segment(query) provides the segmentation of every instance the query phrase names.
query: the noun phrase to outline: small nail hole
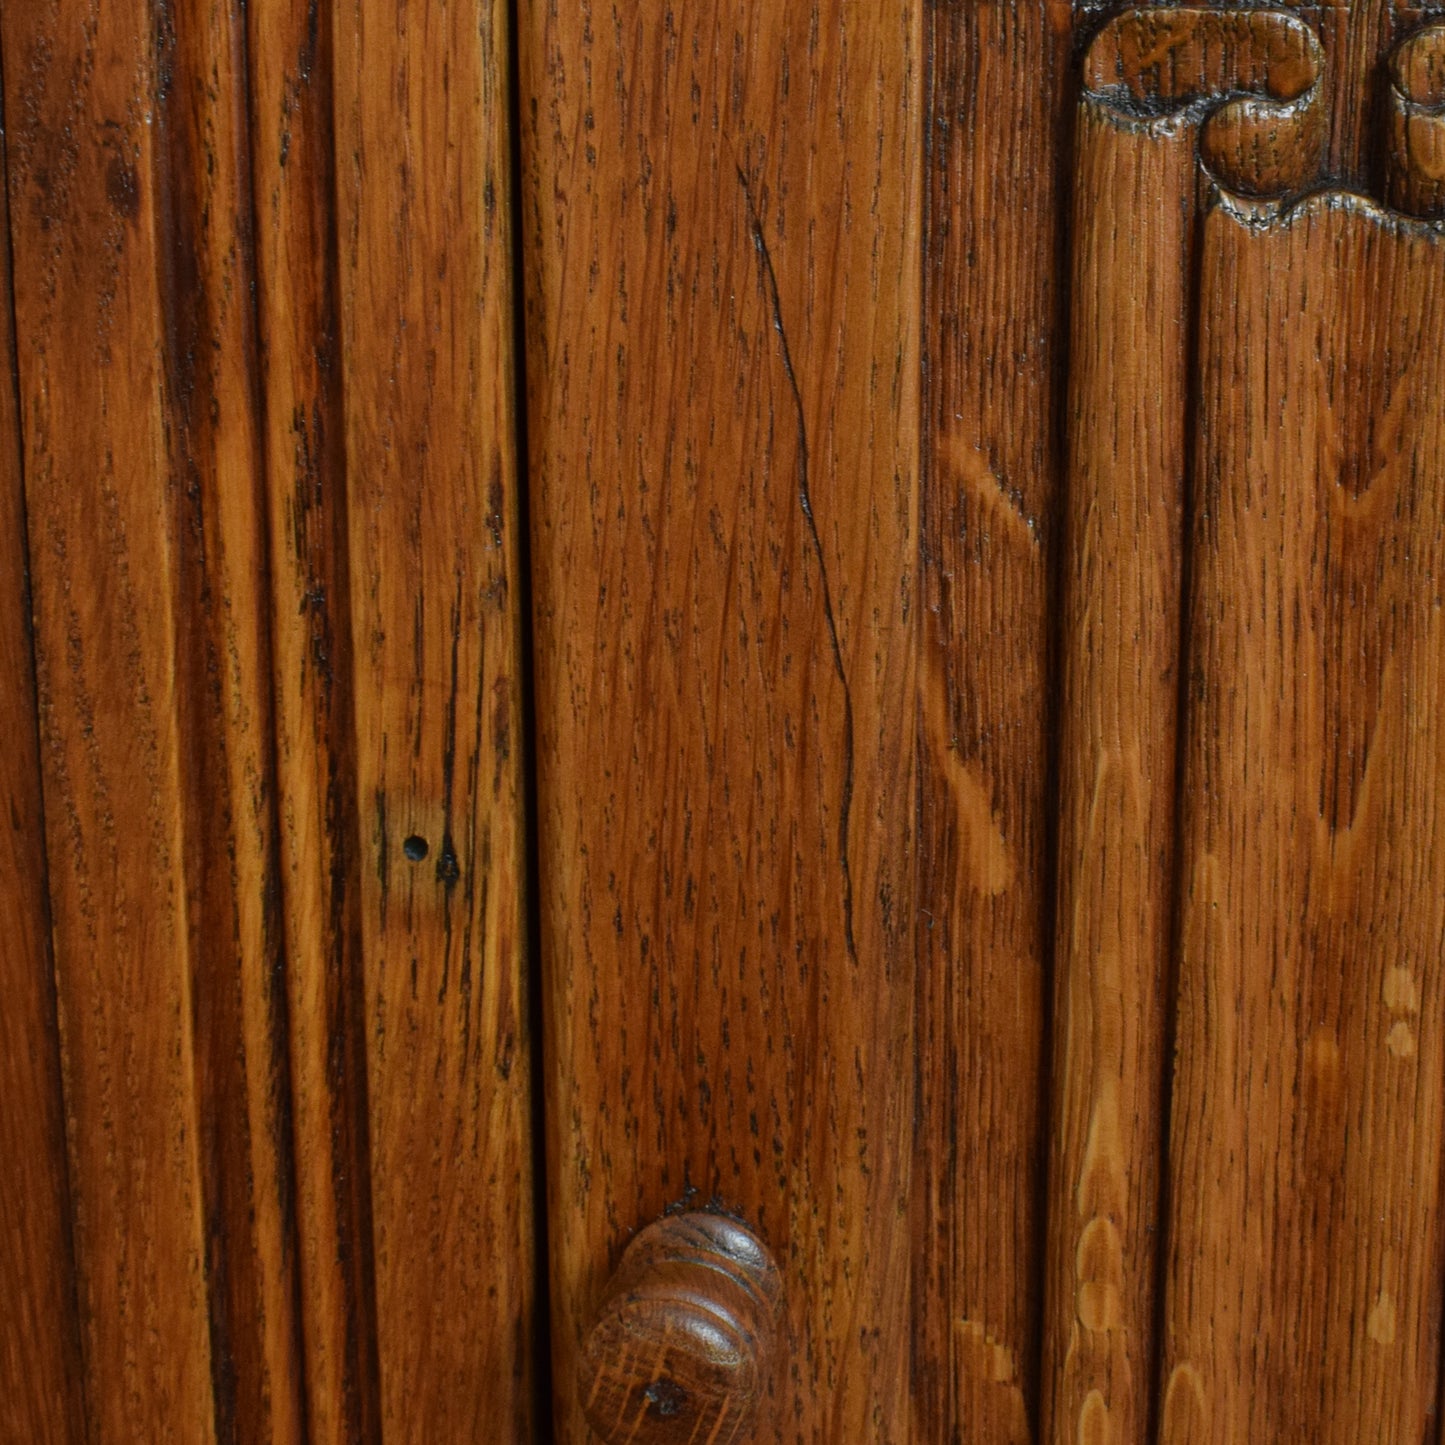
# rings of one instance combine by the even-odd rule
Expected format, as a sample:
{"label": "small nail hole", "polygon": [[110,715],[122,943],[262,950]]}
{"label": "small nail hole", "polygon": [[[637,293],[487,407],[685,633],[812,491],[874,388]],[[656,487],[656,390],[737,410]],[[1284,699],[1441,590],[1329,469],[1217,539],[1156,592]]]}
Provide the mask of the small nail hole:
{"label": "small nail hole", "polygon": [[414,862],[420,862],[428,856],[429,846],[427,840],[422,836],[413,834],[407,837],[403,844],[403,851],[407,859]]}

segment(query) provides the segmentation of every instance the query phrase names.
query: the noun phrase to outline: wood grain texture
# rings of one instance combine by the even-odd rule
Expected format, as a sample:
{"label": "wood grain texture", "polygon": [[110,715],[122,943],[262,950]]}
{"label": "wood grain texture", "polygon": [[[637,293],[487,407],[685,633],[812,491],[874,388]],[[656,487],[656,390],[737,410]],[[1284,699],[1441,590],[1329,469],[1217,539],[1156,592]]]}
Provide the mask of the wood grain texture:
{"label": "wood grain texture", "polygon": [[[299,1442],[303,1437],[300,1340],[297,1330],[291,1100],[276,841],[270,663],[264,580],[267,560],[261,457],[243,17],[234,4],[187,0],[158,12],[154,28],[156,277],[164,363],[163,415],[175,591],[175,678],[186,893],[192,980],[215,1426],[219,1441]],[[156,1037],[148,1046],[162,1051],[171,1041]]]}
{"label": "wood grain texture", "polygon": [[333,35],[311,0],[252,0],[247,9],[258,322],[261,343],[278,806],[296,1149],[296,1202],[309,1439],[316,1445],[374,1445],[380,1435],[372,1256],[354,715],[333,130]]}
{"label": "wood grain texture", "polygon": [[81,1311],[93,1439],[215,1440],[189,938],[186,921],[178,724],[173,704],[175,657],[173,510],[163,430],[163,328],[156,287],[154,58],[141,5],[89,9],[84,27],[34,8],[6,7],[3,21],[16,303],[52,905],[74,1198]]}
{"label": "wood grain texture", "polygon": [[1042,1432],[1052,1442],[1142,1442],[1149,1438],[1170,1023],[1183,521],[1187,490],[1196,212],[1208,168],[1249,192],[1302,189],[1316,178],[1325,136],[1321,52],[1308,27],[1286,14],[1178,9],[1123,12],[1096,34],[1085,56],[1075,139],[1061,668],[1059,864]]}
{"label": "wood grain texture", "polygon": [[513,361],[507,5],[493,3],[384,14],[360,3],[337,8],[335,98],[344,398],[370,1122],[381,1425],[387,1440],[532,1439],[534,1265],[523,787],[519,527]]}
{"label": "wood grain texture", "polygon": [[[51,952],[26,544],[26,522],[14,343],[7,188],[0,183],[0,737],[0,960],[0,1155],[6,1175],[0,1189],[0,1311],[0,1438],[79,1445],[86,1439],[80,1344],[53,964]],[[0,172],[3,176],[4,143],[0,132]]]}
{"label": "wood grain texture", "polygon": [[1197,130],[1170,126],[1158,137],[1123,129],[1102,106],[1085,105],[1079,115],[1073,254],[1061,676],[1059,861],[1042,1418],[1042,1438],[1055,1442],[1145,1440],[1151,1389],[1156,1231],[1159,1223],[1171,913],[1182,532],[1185,474],[1193,198],[1198,187]]}
{"label": "wood grain texture", "polygon": [[920,543],[922,630],[919,702],[919,858],[915,1148],[913,1224],[916,1280],[912,1382],[915,1437],[1020,1445],[1036,1431],[1047,1081],[1045,1064],[1050,905],[1051,599],[1061,477],[1057,409],[1062,399],[1063,242],[1067,212],[1067,114],[1074,15],[1062,0],[930,6],[924,322],[926,462]]}
{"label": "wood grain texture", "polygon": [[907,1140],[911,1112],[913,625],[917,501],[921,11],[865,7],[647,3],[606,14],[554,4],[526,8],[520,41],[547,1097],[556,1438],[584,1441],[578,1374],[583,1333],[627,1236],[682,1196],[716,1197],[754,1224],[785,1276],[784,1368],[754,1434],[759,1441],[907,1440],[910,1311]]}
{"label": "wood grain texture", "polygon": [[1441,1033],[1445,994],[1441,800],[1445,793],[1445,732],[1442,728],[1445,380],[1445,250],[1437,233],[1387,216],[1357,198],[1321,195],[1266,225],[1221,205],[1206,218],[1201,258],[1199,398],[1181,856],[1182,910],[1161,1419],[1162,1441],[1428,1439],[1434,1431],[1441,1283]]}
{"label": "wood grain texture", "polygon": [[254,428],[254,343],[244,239],[247,204],[236,12],[225,6],[180,6],[157,15],[138,3],[66,15],[36,7],[3,15],[17,327],[50,877],[90,1437],[93,1441],[299,1439],[299,1368],[294,1329],[284,1008],[279,996],[265,626],[256,591],[264,566]]}

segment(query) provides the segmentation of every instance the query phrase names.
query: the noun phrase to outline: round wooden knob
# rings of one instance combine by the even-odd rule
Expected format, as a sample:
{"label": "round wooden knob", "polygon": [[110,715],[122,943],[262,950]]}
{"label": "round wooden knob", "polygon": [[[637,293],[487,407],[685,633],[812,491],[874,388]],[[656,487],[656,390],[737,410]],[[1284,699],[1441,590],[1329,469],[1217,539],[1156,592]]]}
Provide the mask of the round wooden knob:
{"label": "round wooden knob", "polygon": [[604,1295],[583,1348],[581,1393],[589,1423],[602,1441],[649,1445],[706,1440],[721,1445],[743,1440],[766,1392],[774,1358],[781,1301],[781,1277],[762,1241],[734,1219],[707,1211],[669,1216],[645,1228],[630,1242]]}

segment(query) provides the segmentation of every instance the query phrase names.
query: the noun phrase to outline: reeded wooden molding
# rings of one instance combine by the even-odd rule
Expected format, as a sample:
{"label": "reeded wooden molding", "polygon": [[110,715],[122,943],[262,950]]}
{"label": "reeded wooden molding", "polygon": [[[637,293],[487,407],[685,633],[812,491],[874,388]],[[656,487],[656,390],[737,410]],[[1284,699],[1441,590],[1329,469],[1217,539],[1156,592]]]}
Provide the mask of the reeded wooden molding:
{"label": "reeded wooden molding", "polygon": [[1445,216],[1445,23],[1435,23],[1420,30],[1397,46],[1388,60],[1389,85],[1387,95],[1387,198],[1392,206],[1411,215],[1433,218]]}
{"label": "reeded wooden molding", "polygon": [[774,1373],[782,1295],[781,1275],[767,1247],[745,1226],[725,1214],[697,1211],[665,1217],[641,1231],[629,1244],[599,1306],[583,1349],[581,1394],[589,1424],[602,1440],[640,1445],[670,1445],[705,1439],[715,1445],[747,1440]]}
{"label": "reeded wooden molding", "polygon": [[1167,1005],[1171,947],[1183,548],[1195,251],[1200,203],[1209,189],[1246,198],[1241,204],[1294,194],[1316,178],[1324,149],[1323,52],[1310,29],[1279,12],[1139,9],[1105,24],[1086,53],[1076,139],[1066,443],[1053,1105],[1045,1291],[1042,1438],[1062,1445],[1083,1439],[1143,1445],[1148,1425],[1164,1134]]}
{"label": "reeded wooden molding", "polygon": [[1441,435],[1445,432],[1445,247],[1438,227],[1401,217],[1355,195],[1313,194],[1264,227],[1229,204],[1213,208],[1201,226],[1195,478],[1188,619],[1190,702],[1181,776],[1179,967],[1159,1429],[1161,1445],[1208,1440],[1313,1440],[1325,1445],[1432,1437],[1441,1299],[1442,1018],[1445,984],[1440,957],[1445,741],[1439,705],[1445,659],[1439,580],[1445,555]]}

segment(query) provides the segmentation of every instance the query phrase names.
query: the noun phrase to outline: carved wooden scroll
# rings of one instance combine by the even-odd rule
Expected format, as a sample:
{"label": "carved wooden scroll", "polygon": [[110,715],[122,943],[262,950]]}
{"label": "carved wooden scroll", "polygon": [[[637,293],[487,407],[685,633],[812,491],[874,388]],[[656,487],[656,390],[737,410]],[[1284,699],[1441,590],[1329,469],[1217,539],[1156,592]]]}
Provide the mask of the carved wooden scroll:
{"label": "carved wooden scroll", "polygon": [[[1277,11],[1131,10],[1106,23],[1085,52],[1077,125],[1068,368],[1054,1097],[1043,1375],[1043,1439],[1096,1442],[1163,1442],[1422,1439],[1433,1416],[1440,1303],[1441,1042],[1445,774],[1442,516],[1445,512],[1445,243],[1440,232],[1341,191],[1318,190],[1327,142],[1325,54],[1304,21]],[[1445,25],[1421,29],[1390,56],[1385,187],[1392,206],[1422,217],[1445,212]]]}
{"label": "carved wooden scroll", "polygon": [[1387,103],[1389,156],[1388,199],[1396,209],[1418,216],[1437,216],[1445,212],[1445,24],[1433,24],[1421,30],[1398,46],[1390,59]]}

